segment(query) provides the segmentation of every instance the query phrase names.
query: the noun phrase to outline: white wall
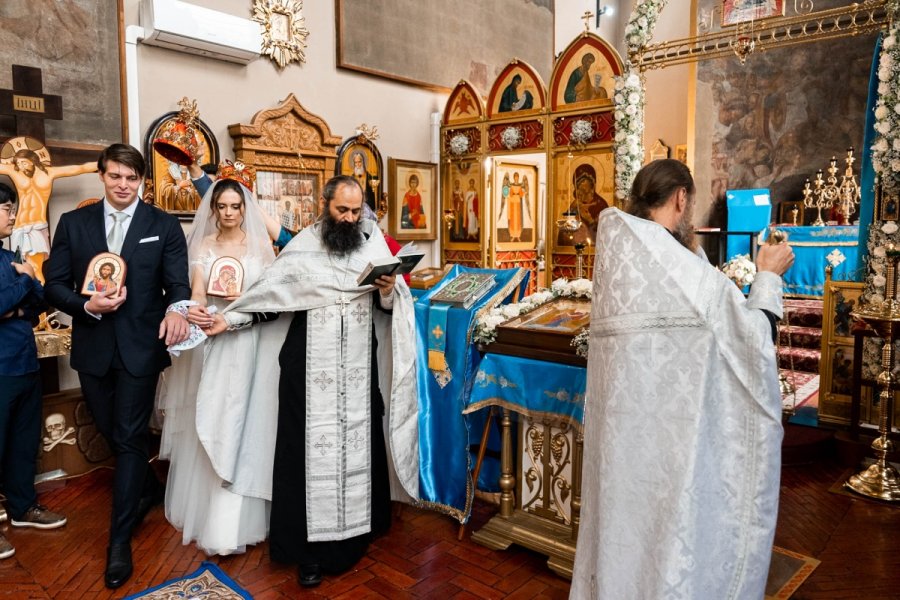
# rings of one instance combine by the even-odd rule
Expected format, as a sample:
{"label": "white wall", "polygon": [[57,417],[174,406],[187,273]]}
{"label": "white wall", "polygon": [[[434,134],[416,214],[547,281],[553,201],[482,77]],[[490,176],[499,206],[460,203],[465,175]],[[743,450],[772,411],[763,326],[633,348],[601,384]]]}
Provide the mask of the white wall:
{"label": "white wall", "polygon": [[[290,93],[294,93],[305,108],[325,120],[335,135],[346,139],[361,122],[377,126],[381,136],[377,144],[386,163],[388,157],[422,161],[431,161],[430,113],[443,110],[446,95],[336,68],[334,0],[318,0],[304,3],[303,12],[309,33],[305,64],[293,63],[281,71],[273,61],[262,57],[244,66],[140,44],[137,52],[138,98],[141,139],[127,141],[140,149],[148,126],[160,115],[178,109],[177,102],[183,95],[197,100],[201,116],[216,135],[223,158],[233,158],[232,143],[227,131],[228,124],[247,123],[257,111],[274,107]],[[53,229],[61,213],[73,209],[80,200],[102,194],[97,177],[90,175],[56,181],[50,205],[50,222]],[[249,19],[251,3],[246,0],[189,0],[193,3]],[[139,24],[139,0],[125,0],[126,26]],[[438,264],[435,251],[431,257],[431,264]],[[426,250],[437,244],[421,243]]]}
{"label": "white wall", "polygon": [[[555,0],[555,55],[561,53],[575,37],[581,34],[585,28],[585,22],[581,18],[588,9],[596,15],[597,0]],[[627,19],[627,14],[620,10],[621,0],[599,0],[600,7],[609,6],[609,11],[601,17],[600,26],[596,28],[596,17],[592,18],[589,24],[589,31],[601,37],[621,53],[623,52],[623,19]]]}
{"label": "white wall", "polygon": [[[674,157],[675,146],[679,144],[687,144],[690,153],[692,145],[689,138],[692,128],[692,108],[689,104],[689,91],[695,78],[693,65],[678,65],[645,72],[646,101],[644,142],[647,152],[653,146],[657,139],[661,139],[671,150],[670,156]],[[690,17],[692,10],[692,0],[670,0],[662,12],[653,34],[653,42],[661,42],[688,37],[691,29]]]}

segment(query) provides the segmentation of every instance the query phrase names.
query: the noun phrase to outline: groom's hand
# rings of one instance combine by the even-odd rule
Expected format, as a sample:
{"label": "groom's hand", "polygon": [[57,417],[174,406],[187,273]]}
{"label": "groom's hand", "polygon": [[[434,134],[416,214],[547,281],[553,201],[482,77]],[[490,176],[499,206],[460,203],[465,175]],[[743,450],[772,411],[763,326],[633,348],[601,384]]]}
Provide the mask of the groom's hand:
{"label": "groom's hand", "polygon": [[103,292],[92,295],[84,307],[87,312],[94,315],[100,315],[116,311],[126,300],[127,291],[124,285],[119,291],[118,286]]}
{"label": "groom's hand", "polygon": [[159,332],[159,339],[164,339],[167,346],[180,343],[188,337],[190,331],[188,321],[180,313],[173,311],[169,311],[165,316],[160,325]]}

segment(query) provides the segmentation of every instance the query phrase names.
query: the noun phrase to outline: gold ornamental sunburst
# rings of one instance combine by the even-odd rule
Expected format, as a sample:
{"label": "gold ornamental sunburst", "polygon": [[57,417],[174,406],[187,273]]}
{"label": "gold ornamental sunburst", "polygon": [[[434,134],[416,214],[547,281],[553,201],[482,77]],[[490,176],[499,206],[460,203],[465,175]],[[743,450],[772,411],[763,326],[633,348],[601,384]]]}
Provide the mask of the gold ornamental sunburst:
{"label": "gold ornamental sunburst", "polygon": [[252,19],[263,26],[261,54],[269,56],[281,68],[294,61],[305,62],[306,39],[309,34],[302,12],[302,0],[254,0],[253,13]]}

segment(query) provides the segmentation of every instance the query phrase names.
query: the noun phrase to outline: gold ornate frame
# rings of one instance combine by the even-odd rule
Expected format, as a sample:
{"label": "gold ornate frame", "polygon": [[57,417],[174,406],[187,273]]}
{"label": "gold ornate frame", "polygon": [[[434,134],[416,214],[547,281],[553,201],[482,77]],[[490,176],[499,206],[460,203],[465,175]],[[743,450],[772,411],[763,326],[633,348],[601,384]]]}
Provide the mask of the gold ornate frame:
{"label": "gold ornate frame", "polygon": [[[180,220],[192,222],[196,209],[192,208],[182,210],[166,204],[162,197],[166,185],[177,183],[169,169],[172,163],[157,152],[153,146],[153,140],[157,138],[165,125],[178,116],[179,111],[171,111],[162,115],[149,126],[144,140],[143,149],[147,166],[142,197],[143,200],[177,216]],[[210,163],[218,165],[220,158],[218,142],[208,125],[198,118],[195,125],[195,129],[199,142],[199,155],[195,157],[198,165]],[[188,186],[188,190],[194,203],[200,202],[200,198],[193,186]],[[186,168],[180,176],[189,178]]]}
{"label": "gold ornate frame", "polygon": [[[392,237],[399,241],[412,240],[435,240],[442,220],[437,208],[439,204],[437,189],[438,170],[436,164],[416,161],[388,158],[389,189],[389,230]],[[404,218],[403,206],[409,178],[415,174],[419,180],[418,191],[422,197],[423,227],[411,227],[409,221]]]}
{"label": "gold ornate frame", "polygon": [[302,12],[302,0],[254,0],[252,20],[260,23],[264,27],[261,54],[269,56],[282,70],[288,63],[296,61],[305,62],[306,39],[309,34]]}
{"label": "gold ornate frame", "polygon": [[831,279],[831,267],[826,267],[825,293],[823,299],[823,315],[820,369],[819,421],[847,425],[850,421],[851,393],[846,387],[846,382],[835,386],[835,364],[849,360],[852,368],[854,349],[854,339],[851,332],[850,311],[857,306],[864,287],[864,282],[855,282],[835,281]]}
{"label": "gold ornate frame", "polygon": [[333,136],[327,123],[319,117],[307,111],[293,94],[289,94],[281,104],[274,108],[262,110],[256,113],[249,124],[233,124],[228,127],[228,131],[233,140],[235,159],[256,168],[259,174],[270,172],[283,174],[289,179],[312,180],[318,183],[311,194],[318,202],[323,184],[333,175],[336,162],[336,149],[342,139]]}

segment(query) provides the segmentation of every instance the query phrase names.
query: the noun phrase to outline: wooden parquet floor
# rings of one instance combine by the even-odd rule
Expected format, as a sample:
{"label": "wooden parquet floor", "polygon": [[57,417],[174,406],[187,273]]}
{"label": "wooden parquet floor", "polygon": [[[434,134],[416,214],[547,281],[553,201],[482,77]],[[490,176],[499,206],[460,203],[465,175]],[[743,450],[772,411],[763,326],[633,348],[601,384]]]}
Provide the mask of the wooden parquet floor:
{"label": "wooden parquet floor", "polygon": [[[310,591],[298,587],[294,568],[269,562],[267,544],[260,544],[242,555],[211,558],[258,600],[290,598],[389,599],[421,598],[438,599],[567,599],[569,584],[546,568],[546,558],[515,546],[504,552],[488,550],[467,539],[457,542],[455,521],[436,513],[404,506],[388,535],[376,541],[354,571],[337,578],[326,577],[322,585]],[[195,570],[206,557],[192,545],[182,546],[180,534],[167,523],[161,506],[153,509],[134,539],[135,573],[127,585],[113,594],[102,586],[111,482],[110,470],[100,470],[69,481],[44,484],[40,501],[67,514],[69,525],[56,531],[13,530],[5,523],[2,530],[16,546],[17,555],[0,563],[0,599],[119,598]],[[822,563],[793,597],[797,599],[900,599],[900,508],[827,492],[845,468],[826,462],[783,468],[781,508],[776,545],[821,559]],[[478,528],[493,514],[493,507],[477,502],[471,523]]]}

